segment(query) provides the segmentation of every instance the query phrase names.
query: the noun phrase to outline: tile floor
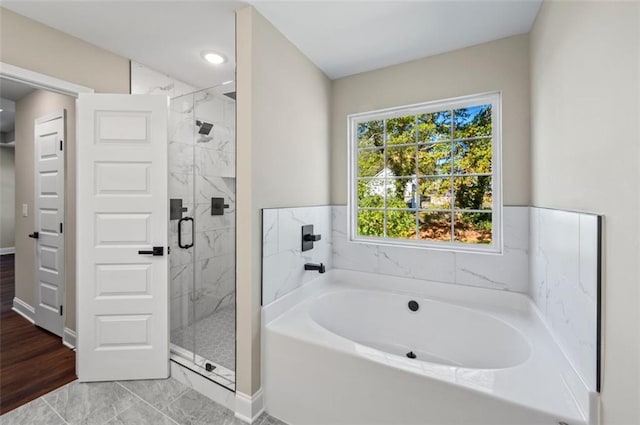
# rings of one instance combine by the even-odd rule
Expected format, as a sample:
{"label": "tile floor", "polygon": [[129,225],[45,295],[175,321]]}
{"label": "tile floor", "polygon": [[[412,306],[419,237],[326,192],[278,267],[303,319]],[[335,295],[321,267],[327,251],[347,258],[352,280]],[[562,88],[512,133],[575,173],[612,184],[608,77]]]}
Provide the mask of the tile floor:
{"label": "tile floor", "polygon": [[[230,305],[222,308],[208,316],[196,321],[195,326],[195,353],[234,372],[235,368],[235,305]],[[193,343],[193,324],[172,332],[171,337],[171,343],[192,351]]]}
{"label": "tile floor", "polygon": [[[1,425],[150,425],[243,425],[244,423],[235,417],[232,411],[212,401],[174,379],[163,380],[81,383],[75,381],[1,416],[0,421]],[[256,420],[255,425],[287,425],[265,413]]]}

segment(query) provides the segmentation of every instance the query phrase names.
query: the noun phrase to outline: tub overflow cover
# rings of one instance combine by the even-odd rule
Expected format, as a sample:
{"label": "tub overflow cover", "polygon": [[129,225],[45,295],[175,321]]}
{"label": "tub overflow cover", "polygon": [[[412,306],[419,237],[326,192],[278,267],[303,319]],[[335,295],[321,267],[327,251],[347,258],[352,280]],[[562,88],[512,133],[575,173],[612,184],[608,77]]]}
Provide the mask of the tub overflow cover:
{"label": "tub overflow cover", "polygon": [[410,300],[408,304],[409,309],[413,312],[417,311],[419,308],[419,303],[414,300]]}

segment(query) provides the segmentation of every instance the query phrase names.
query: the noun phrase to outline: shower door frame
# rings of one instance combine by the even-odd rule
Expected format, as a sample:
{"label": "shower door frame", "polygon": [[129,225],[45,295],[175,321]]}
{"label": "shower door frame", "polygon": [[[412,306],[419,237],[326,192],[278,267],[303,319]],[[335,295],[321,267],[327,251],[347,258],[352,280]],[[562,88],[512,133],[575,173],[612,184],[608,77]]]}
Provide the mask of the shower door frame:
{"label": "shower door frame", "polygon": [[[190,285],[190,294],[187,307],[189,317],[186,325],[181,325],[182,330],[192,326],[191,340],[181,346],[170,341],[170,360],[198,374],[230,391],[235,392],[236,386],[236,371],[227,368],[218,363],[215,359],[208,359],[199,354],[197,348],[197,332],[199,319],[196,314],[196,304],[198,300],[197,290],[196,269],[198,262],[198,246],[196,234],[196,228],[198,221],[196,214],[198,202],[197,197],[197,142],[198,133],[196,123],[201,121],[196,119],[196,95],[202,92],[214,90],[223,85],[219,85],[199,90],[170,98],[170,115],[176,113],[173,106],[175,101],[181,98],[186,98],[190,96],[193,124],[194,125],[189,145],[193,149],[193,153],[190,165],[190,171],[181,174],[187,175],[192,188],[189,194],[192,202],[186,202],[187,205],[192,204],[192,209],[185,217],[192,217],[192,246],[188,249],[192,249],[190,263],[193,268]],[[236,231],[235,218],[236,213],[235,208],[232,213],[234,217],[233,233],[234,247],[233,253],[234,263],[233,269],[234,275],[234,280],[233,284],[235,289],[237,281],[235,274],[235,267],[237,259],[237,254],[235,248]],[[233,346],[234,364],[236,364],[237,355],[236,350],[237,334],[236,329],[235,316],[233,333],[234,337]],[[236,156],[235,149],[237,142],[235,135],[235,121],[234,123],[234,136],[232,141],[234,147],[233,162],[235,168],[235,160]],[[237,175],[234,170],[233,177],[219,177],[221,178],[234,178],[233,192],[234,200],[237,186],[235,180]],[[234,289],[233,305],[235,311],[237,294]],[[205,368],[206,364],[214,364],[214,369],[210,371]],[[171,235],[171,228],[173,220],[169,220],[168,231]],[[214,92],[214,97],[223,97],[223,93]],[[234,105],[234,117],[235,115],[235,102]]]}

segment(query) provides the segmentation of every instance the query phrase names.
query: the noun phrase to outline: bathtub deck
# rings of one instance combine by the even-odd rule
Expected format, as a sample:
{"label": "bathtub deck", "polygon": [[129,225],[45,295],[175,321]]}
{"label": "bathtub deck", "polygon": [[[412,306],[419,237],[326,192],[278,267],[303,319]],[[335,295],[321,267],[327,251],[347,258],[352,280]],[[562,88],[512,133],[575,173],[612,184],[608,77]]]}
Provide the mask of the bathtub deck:
{"label": "bathtub deck", "polygon": [[[371,291],[348,281],[365,282],[376,278],[365,273],[338,271],[314,284],[314,289],[301,287],[304,296],[294,294],[264,309],[264,360],[267,409],[291,423],[311,423],[315,420],[330,423],[387,423],[391,420],[398,424],[420,421],[420,417],[411,417],[411,411],[421,412],[440,423],[477,424],[478,415],[486,415],[494,423],[516,423],[529,424],[564,421],[571,424],[587,424],[588,392],[581,393],[579,378],[556,344],[528,298],[523,295],[476,288],[463,288],[398,279],[396,293],[415,293],[415,288],[422,288],[420,296],[458,304],[506,322],[527,336],[532,348],[532,356],[520,365],[499,369],[476,369],[419,361],[377,350],[331,332],[313,320],[310,313],[316,299],[327,294],[348,291]],[[315,402],[336,405],[338,394],[351,402],[337,403],[335,416],[313,411]],[[396,409],[401,419],[384,418],[387,409]],[[448,394],[449,398],[443,396],[438,402],[424,398],[426,394]],[[364,413],[370,410],[383,415],[377,418]],[[454,412],[439,408],[438,403],[443,406],[449,403]],[[420,410],[431,402],[435,403],[427,410]],[[375,291],[375,281],[366,284]],[[385,277],[384,284],[388,287],[390,278]],[[296,388],[294,393],[283,388]],[[461,412],[460,405],[467,407]],[[272,307],[277,313],[269,312]]]}

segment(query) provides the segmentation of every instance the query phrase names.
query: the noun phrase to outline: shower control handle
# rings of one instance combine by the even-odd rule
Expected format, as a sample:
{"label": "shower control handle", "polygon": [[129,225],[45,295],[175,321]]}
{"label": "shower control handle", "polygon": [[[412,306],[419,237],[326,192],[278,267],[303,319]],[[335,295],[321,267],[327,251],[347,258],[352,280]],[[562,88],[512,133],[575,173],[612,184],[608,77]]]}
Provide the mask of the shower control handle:
{"label": "shower control handle", "polygon": [[[193,218],[189,217],[184,217],[179,220],[178,225],[178,246],[183,249],[187,249],[192,247],[195,245],[193,244],[194,238],[194,222]],[[189,244],[183,244],[182,241],[182,224],[187,221],[191,221],[191,232],[192,236],[191,243]]]}

